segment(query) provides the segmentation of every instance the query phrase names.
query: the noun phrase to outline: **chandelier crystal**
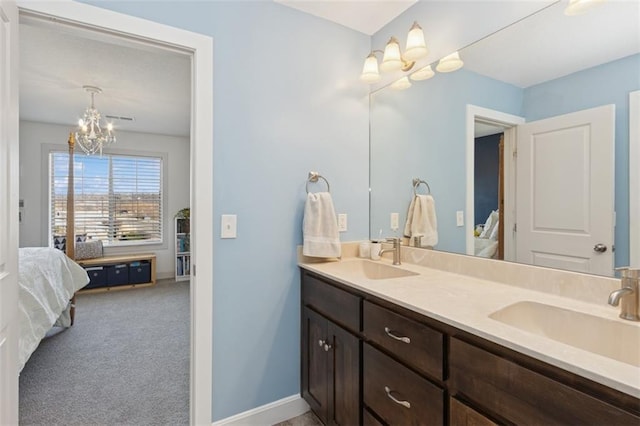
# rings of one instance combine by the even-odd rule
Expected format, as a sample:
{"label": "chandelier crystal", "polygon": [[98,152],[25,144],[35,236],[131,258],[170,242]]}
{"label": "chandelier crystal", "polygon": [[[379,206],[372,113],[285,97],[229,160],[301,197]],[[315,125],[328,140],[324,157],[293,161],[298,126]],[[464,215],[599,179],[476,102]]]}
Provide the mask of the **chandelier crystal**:
{"label": "chandelier crystal", "polygon": [[94,105],[94,95],[103,92],[100,88],[92,86],[82,86],[91,96],[91,103],[84,113],[83,118],[78,121],[78,129],[75,134],[76,142],[88,156],[99,152],[101,156],[104,145],[109,145],[116,142],[112,123],[106,123],[101,126],[101,115]]}

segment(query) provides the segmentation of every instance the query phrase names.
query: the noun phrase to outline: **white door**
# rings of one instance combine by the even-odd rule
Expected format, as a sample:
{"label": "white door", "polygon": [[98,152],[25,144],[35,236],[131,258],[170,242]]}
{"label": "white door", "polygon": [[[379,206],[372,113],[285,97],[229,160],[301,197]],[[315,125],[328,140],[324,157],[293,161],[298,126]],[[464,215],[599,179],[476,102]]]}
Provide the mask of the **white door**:
{"label": "white door", "polygon": [[614,137],[615,105],[607,105],[591,109],[554,117],[518,126],[516,213],[517,234],[516,253],[517,261],[535,265],[611,276],[613,272],[614,196]]}
{"label": "white door", "polygon": [[18,63],[17,59],[18,45],[18,12],[14,0],[0,0],[0,425],[12,425],[18,423],[18,379],[17,362],[18,345],[17,341],[18,323],[17,307],[18,303],[17,265],[18,245],[18,82]]}

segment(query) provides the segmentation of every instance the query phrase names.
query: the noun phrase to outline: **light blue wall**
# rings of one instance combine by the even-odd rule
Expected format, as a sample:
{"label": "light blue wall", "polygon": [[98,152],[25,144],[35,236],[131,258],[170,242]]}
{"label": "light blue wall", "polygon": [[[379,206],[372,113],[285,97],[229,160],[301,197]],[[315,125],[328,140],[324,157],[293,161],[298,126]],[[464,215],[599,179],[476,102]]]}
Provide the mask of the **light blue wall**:
{"label": "light blue wall", "polygon": [[296,246],[302,243],[301,226],[307,172],[316,169],[329,180],[337,213],[348,213],[349,232],[340,235],[343,241],[368,238],[368,89],[357,79],[371,42],[367,36],[269,1],[128,2],[89,2],[98,6],[211,36],[214,41],[214,180],[213,185],[215,230],[219,231],[220,214],[238,214],[238,239],[220,240],[218,232],[214,237],[214,284],[213,413],[216,420],[298,393],[300,384],[300,312],[299,273],[296,263]]}
{"label": "light blue wall", "polygon": [[608,104],[615,104],[615,201],[616,219],[615,242],[615,263],[616,267],[629,265],[629,110],[628,93],[640,89],[640,55],[636,54],[622,59],[575,73],[564,77],[527,88],[524,92],[524,115],[527,121],[531,121]]}
{"label": "light blue wall", "polygon": [[385,236],[392,235],[390,224],[390,212],[400,212],[401,234],[406,218],[407,209],[413,193],[412,179],[416,177],[427,181],[435,200],[439,235],[438,250],[465,253],[465,240],[464,227],[457,227],[455,217],[457,210],[465,211],[466,195],[466,105],[470,104],[512,114],[519,115],[522,107],[522,90],[514,86],[479,75],[464,69],[446,74],[439,73],[430,80],[414,82],[411,88],[401,92],[385,89],[371,95],[371,236],[377,236],[380,228]]}

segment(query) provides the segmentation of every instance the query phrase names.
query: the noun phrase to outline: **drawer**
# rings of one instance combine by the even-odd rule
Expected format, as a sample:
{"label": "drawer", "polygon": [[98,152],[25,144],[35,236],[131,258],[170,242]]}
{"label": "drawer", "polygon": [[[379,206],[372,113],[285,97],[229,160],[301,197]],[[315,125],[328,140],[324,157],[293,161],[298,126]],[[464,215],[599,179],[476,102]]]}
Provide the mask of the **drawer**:
{"label": "drawer", "polygon": [[90,281],[84,288],[87,289],[103,287],[107,285],[107,272],[105,268],[101,266],[95,267],[86,267],[84,268],[87,273],[89,277]]}
{"label": "drawer", "polygon": [[499,426],[490,419],[479,413],[465,404],[453,398],[449,398],[449,406],[450,426]]}
{"label": "drawer", "polygon": [[148,283],[151,281],[151,270],[149,261],[136,261],[129,264],[129,284],[133,284]]}
{"label": "drawer", "polygon": [[450,393],[454,395],[461,394],[488,413],[494,413],[507,420],[519,424],[585,424],[640,425],[640,418],[580,391],[485,350],[452,337],[450,344]]}
{"label": "drawer", "polygon": [[107,274],[107,285],[109,286],[128,285],[128,264],[118,264],[116,265],[112,265],[106,266]]}
{"label": "drawer", "polygon": [[436,330],[384,308],[369,302],[365,301],[363,305],[363,331],[367,339],[386,349],[395,356],[420,372],[439,380],[443,380],[443,357],[444,335]]}
{"label": "drawer", "polygon": [[366,343],[363,347],[363,396],[364,404],[377,414],[386,423],[390,425],[416,425],[420,424],[435,425],[443,424],[444,391],[401,364]]}
{"label": "drawer", "polygon": [[302,289],[302,298],[304,304],[311,307],[333,321],[352,331],[360,332],[360,297],[354,295],[307,274],[303,270]]}
{"label": "drawer", "polygon": [[379,421],[368,409],[364,408],[363,411],[363,426],[384,426],[384,424]]}

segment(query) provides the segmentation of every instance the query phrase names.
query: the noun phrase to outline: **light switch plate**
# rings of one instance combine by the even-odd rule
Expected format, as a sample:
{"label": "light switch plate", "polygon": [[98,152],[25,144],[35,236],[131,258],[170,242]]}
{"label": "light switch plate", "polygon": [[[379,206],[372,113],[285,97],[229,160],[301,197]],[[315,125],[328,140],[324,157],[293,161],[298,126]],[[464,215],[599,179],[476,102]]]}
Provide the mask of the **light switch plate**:
{"label": "light switch plate", "polygon": [[464,216],[463,211],[457,211],[456,214],[456,223],[457,227],[461,227],[464,226]]}
{"label": "light switch plate", "polygon": [[236,238],[237,234],[237,215],[223,214],[221,217],[221,238],[224,239],[232,238]]}
{"label": "light switch plate", "polygon": [[397,213],[391,213],[390,218],[390,226],[391,230],[395,231],[398,230],[399,226],[399,214]]}
{"label": "light switch plate", "polygon": [[346,232],[347,230],[347,214],[338,214],[338,231],[341,232]]}

